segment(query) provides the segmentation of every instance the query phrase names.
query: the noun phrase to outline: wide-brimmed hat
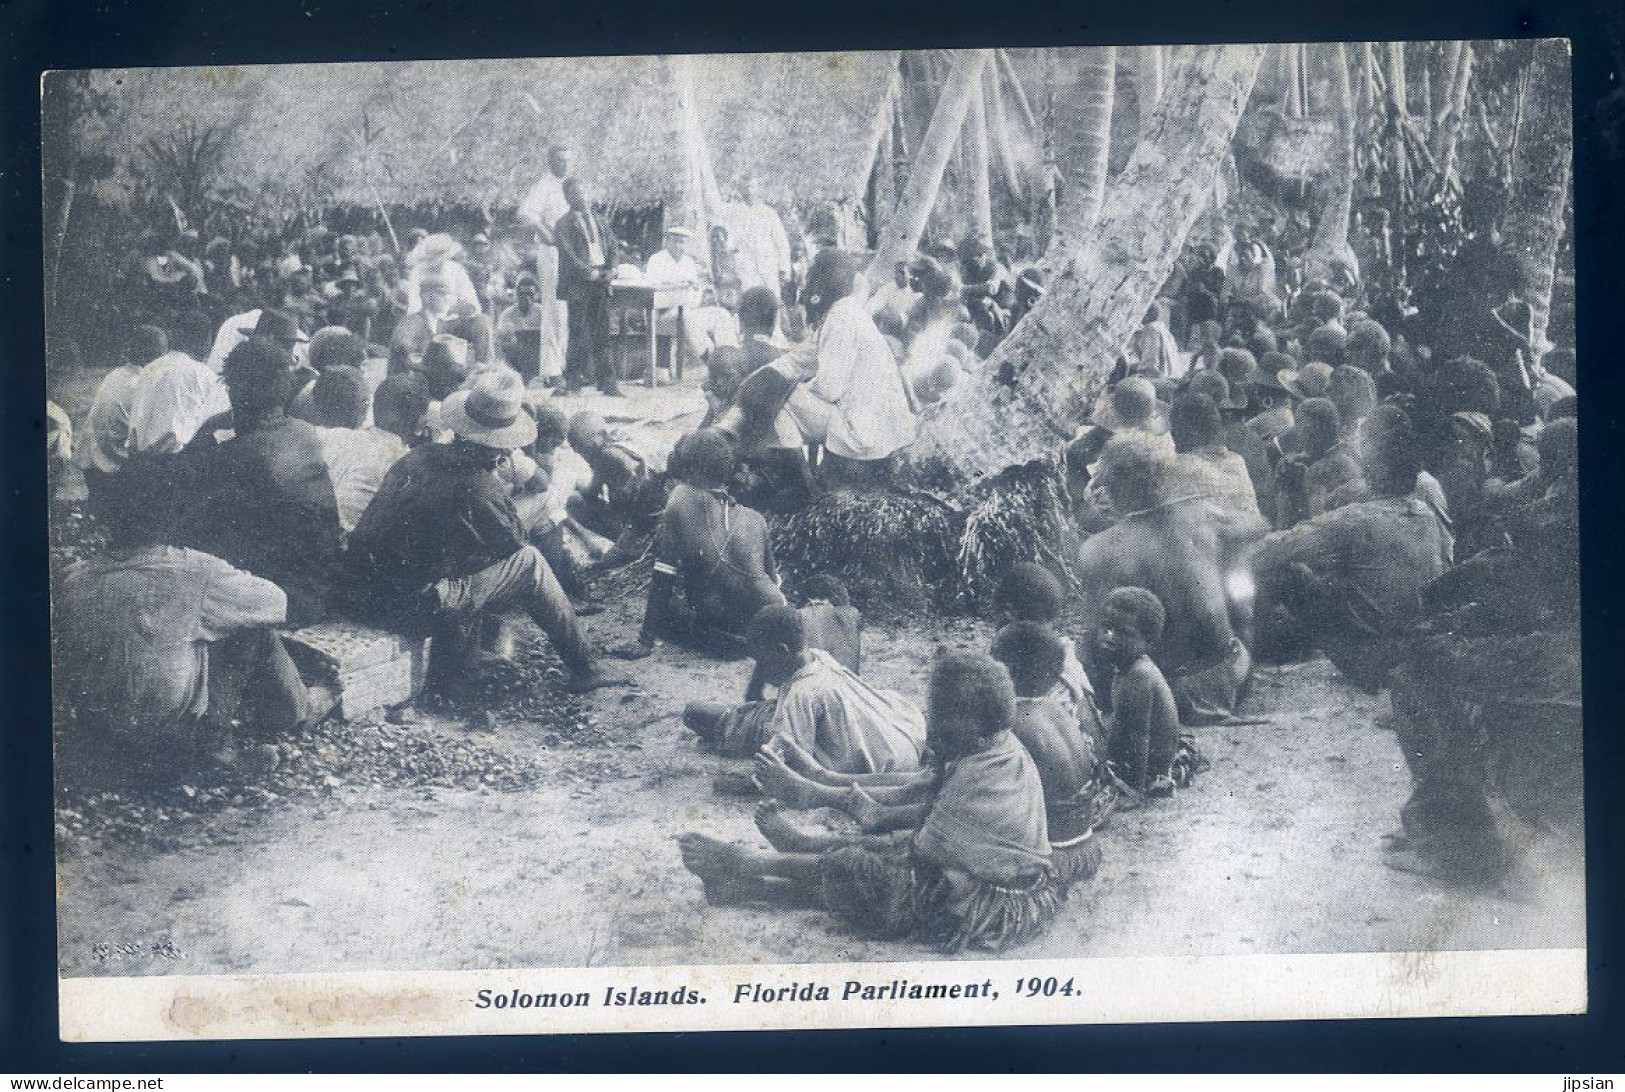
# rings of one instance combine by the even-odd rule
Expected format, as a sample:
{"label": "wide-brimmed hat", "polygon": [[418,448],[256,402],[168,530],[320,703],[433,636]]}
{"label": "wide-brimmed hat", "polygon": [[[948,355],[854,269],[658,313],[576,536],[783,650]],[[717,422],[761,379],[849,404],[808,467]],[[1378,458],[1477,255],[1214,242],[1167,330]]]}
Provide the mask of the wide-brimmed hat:
{"label": "wide-brimmed hat", "polygon": [[1144,377],[1130,376],[1117,383],[1097,401],[1091,417],[1095,423],[1114,432],[1129,429],[1138,429],[1159,434],[1167,430],[1167,407],[1158,400],[1155,386]]}
{"label": "wide-brimmed hat", "polygon": [[693,232],[688,228],[679,224],[675,224],[664,228],[664,236],[675,236],[685,238],[692,238]]}
{"label": "wide-brimmed hat", "polygon": [[1331,365],[1321,362],[1310,362],[1298,370],[1282,369],[1277,374],[1277,378],[1283,388],[1295,397],[1302,399],[1328,397],[1334,369]]}
{"label": "wide-brimmed hat", "polygon": [[525,409],[525,385],[518,375],[493,369],[477,375],[469,385],[452,393],[443,401],[440,411],[440,422],[460,438],[479,445],[500,450],[511,450],[526,446],[535,440],[537,432],[535,420]]}
{"label": "wide-brimmed hat", "polygon": [[274,309],[262,309],[254,326],[239,328],[237,332],[252,337],[261,337],[277,341],[309,342],[309,337],[300,329],[296,320],[285,311]]}
{"label": "wide-brimmed hat", "polygon": [[275,269],[277,277],[286,279],[303,271],[307,268],[298,254],[288,254],[277,261]]}
{"label": "wide-brimmed hat", "polygon": [[450,235],[443,233],[434,233],[427,236],[412,248],[407,257],[408,265],[417,265],[456,259],[462,252],[462,246]]}
{"label": "wide-brimmed hat", "polygon": [[1215,369],[1202,369],[1191,375],[1187,385],[1187,393],[1196,394],[1205,394],[1213,400],[1219,410],[1239,410],[1246,409],[1248,405],[1246,398],[1233,390],[1223,372]]}

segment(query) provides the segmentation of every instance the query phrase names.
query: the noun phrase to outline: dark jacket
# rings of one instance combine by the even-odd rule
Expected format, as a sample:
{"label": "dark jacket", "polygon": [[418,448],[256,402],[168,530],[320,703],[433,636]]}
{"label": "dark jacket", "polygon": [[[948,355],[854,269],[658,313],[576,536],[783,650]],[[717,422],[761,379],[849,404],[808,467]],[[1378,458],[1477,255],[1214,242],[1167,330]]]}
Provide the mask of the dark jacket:
{"label": "dark jacket", "polygon": [[279,415],[261,425],[214,446],[204,447],[187,456],[195,485],[195,502],[183,531],[184,543],[279,585],[288,595],[290,623],[303,624],[323,617],[341,569],[342,542],[336,497],[324,458],[320,432],[310,423]]}
{"label": "dark jacket", "polygon": [[524,530],[508,493],[475,452],[459,444],[427,444],[413,449],[392,467],[349,538],[350,566],[357,586],[356,608],[366,616],[389,624],[413,621],[417,596],[439,580],[468,576],[508,558],[526,544]]}
{"label": "dark jacket", "polygon": [[561,217],[554,228],[554,237],[559,253],[557,298],[566,301],[584,298],[593,293],[607,291],[607,281],[593,281],[588,274],[595,268],[589,261],[588,221],[596,234],[603,259],[597,269],[612,268],[615,263],[615,249],[613,237],[600,220],[592,212],[579,213],[573,210]]}

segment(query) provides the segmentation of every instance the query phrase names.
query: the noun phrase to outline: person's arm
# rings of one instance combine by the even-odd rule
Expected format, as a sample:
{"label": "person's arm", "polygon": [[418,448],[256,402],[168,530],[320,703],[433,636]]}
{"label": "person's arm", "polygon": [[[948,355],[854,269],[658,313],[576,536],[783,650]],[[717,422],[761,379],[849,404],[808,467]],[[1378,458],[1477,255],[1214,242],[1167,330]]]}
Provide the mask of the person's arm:
{"label": "person's arm", "polygon": [[1118,685],[1114,687],[1113,702],[1111,752],[1129,764],[1131,768],[1120,772],[1123,777],[1136,791],[1144,792],[1150,783],[1149,762],[1153,708],[1153,693],[1148,679],[1132,671],[1118,675]]}
{"label": "person's arm", "polygon": [[217,558],[210,557],[200,614],[204,641],[214,642],[239,631],[280,625],[286,621],[287,598],[282,589],[273,582],[240,570]]}
{"label": "person's arm", "polygon": [[500,487],[495,477],[491,476],[489,483],[482,483],[480,490],[471,498],[465,512],[467,527],[484,549],[487,563],[491,563],[514,554],[526,545],[527,540],[523,525],[511,499]]}
{"label": "person's arm", "polygon": [[675,516],[669,508],[661,517],[654,540],[654,564],[651,574],[645,614],[639,636],[639,644],[646,649],[654,647],[660,635],[666,632],[679,574],[678,562],[677,537],[673,524]]}

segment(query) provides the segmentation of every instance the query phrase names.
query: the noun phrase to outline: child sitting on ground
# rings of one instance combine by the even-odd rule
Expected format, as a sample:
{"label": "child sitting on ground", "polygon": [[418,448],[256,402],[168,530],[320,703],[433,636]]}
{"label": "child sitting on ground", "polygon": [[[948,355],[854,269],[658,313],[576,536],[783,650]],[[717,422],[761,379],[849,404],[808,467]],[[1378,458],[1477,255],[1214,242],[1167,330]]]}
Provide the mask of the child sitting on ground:
{"label": "child sitting on ground", "polygon": [[991,655],[1009,671],[1016,694],[1015,734],[1035,761],[1044,787],[1049,838],[1057,872],[1069,882],[1094,875],[1101,856],[1092,835],[1097,824],[1106,816],[1115,797],[1108,778],[1097,777],[1096,741],[1082,729],[1056,693],[1064,657],[1061,639],[1046,627],[1035,622],[1017,621],[1001,630],[992,644]]}
{"label": "child sitting on ground", "polygon": [[773,809],[765,809],[758,821],[776,851],[749,850],[692,832],[678,838],[685,866],[701,878],[708,901],[715,903],[762,901],[821,906],[867,935],[927,941],[950,953],[970,949],[999,951],[1041,935],[1055,915],[1067,892],[1051,861],[1042,782],[1031,757],[1012,732],[1016,701],[1007,672],[986,655],[958,653],[941,657],[932,672],[929,699],[929,740],[938,765],[938,788],[917,830],[907,835],[826,835],[800,830]]}
{"label": "child sitting on ground", "polygon": [[1160,640],[1166,617],[1164,606],[1152,592],[1139,587],[1120,587],[1108,594],[1094,637],[1095,658],[1112,671],[1111,693],[1112,711],[1109,718],[1107,756],[1111,771],[1122,784],[1138,795],[1156,797],[1172,795],[1176,786],[1186,784],[1206,764],[1196,752],[1192,737],[1178,735],[1179,720],[1173,693],[1149,653]]}
{"label": "child sitting on ground", "polygon": [[642,454],[625,442],[611,439],[607,425],[599,414],[582,410],[569,420],[568,443],[589,466],[592,476],[566,503],[566,511],[583,526],[616,542],[616,548],[603,560],[606,565],[633,560],[640,554],[639,541],[651,535],[665,503],[665,476],[654,469]]}
{"label": "child sitting on ground", "polygon": [[1101,728],[1101,717],[1096,705],[1093,686],[1075,651],[1071,638],[1060,634],[1056,627],[1064,605],[1064,593],[1059,580],[1047,569],[1035,563],[1023,563],[1013,566],[995,593],[994,608],[1000,625],[1018,621],[1036,623],[1057,636],[1063,651],[1063,663],[1056,686],[1056,697],[1071,713],[1086,734],[1098,734]]}
{"label": "child sitting on ground", "polygon": [[860,612],[852,606],[847,588],[839,579],[827,574],[817,574],[801,584],[802,605],[799,609],[805,624],[808,646],[826,651],[852,673],[860,673],[862,618]]}
{"label": "child sitting on ground", "polygon": [[871,687],[825,651],[808,646],[804,619],[794,608],[780,604],[763,607],[747,626],[746,643],[755,665],[752,681],[775,688],[778,696],[734,706],[705,702],[692,703],[684,710],[684,723],[711,750],[728,757],[749,757],[775,737],[793,741],[826,769],[843,773],[867,773],[916,770],[920,765],[926,734],[920,711],[900,695]]}

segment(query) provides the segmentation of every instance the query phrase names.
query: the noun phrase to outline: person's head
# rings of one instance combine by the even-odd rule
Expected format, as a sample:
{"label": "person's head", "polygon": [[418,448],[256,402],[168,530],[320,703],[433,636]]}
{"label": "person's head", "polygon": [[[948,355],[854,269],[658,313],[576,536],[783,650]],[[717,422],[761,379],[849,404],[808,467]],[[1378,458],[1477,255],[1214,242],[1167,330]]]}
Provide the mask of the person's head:
{"label": "person's head", "polygon": [[[1184,453],[1223,444],[1223,427],[1217,404],[1209,395],[1201,393],[1187,393],[1175,402],[1170,413],[1170,431],[1177,452]],[[1222,376],[1215,375],[1219,382],[1223,382]]]}
{"label": "person's head", "polygon": [[1576,471],[1578,463],[1577,432],[1577,423],[1573,417],[1551,420],[1543,427],[1537,440],[1537,447],[1542,475],[1549,480],[1571,475]]}
{"label": "person's head", "polygon": [[568,444],[584,459],[589,460],[598,454],[608,442],[608,430],[606,422],[598,413],[586,409],[575,414],[570,420],[567,433]]}
{"label": "person's head", "polygon": [[440,416],[442,424],[452,431],[458,442],[491,451],[502,456],[531,445],[536,437],[536,424],[526,405],[524,380],[517,372],[505,367],[489,367],[476,372],[463,387],[453,392],[442,401]]}
{"label": "person's head", "polygon": [[928,691],[927,714],[927,735],[932,754],[938,763],[947,763],[977,752],[991,740],[1010,730],[1015,719],[1015,692],[1009,673],[1002,664],[984,653],[952,652],[939,656],[933,666]]}
{"label": "person's head", "polygon": [[994,606],[1002,620],[1028,621],[1049,624],[1055,622],[1060,616],[1064,601],[1064,591],[1060,582],[1050,570],[1036,563],[1024,562],[1013,566],[998,586],[994,599]]}
{"label": "person's head", "polygon": [[1315,322],[1322,324],[1340,320],[1343,312],[1343,302],[1339,296],[1327,287],[1311,295],[1309,302],[1309,313]]}
{"label": "person's head", "polygon": [[1346,364],[1361,368],[1374,375],[1384,370],[1392,346],[1390,336],[1384,327],[1375,320],[1367,318],[1353,323],[1349,329],[1344,345],[1344,360]]}
{"label": "person's head", "polygon": [[131,329],[125,340],[124,349],[124,363],[139,367],[143,366],[169,351],[168,335],[161,328],[151,325],[137,325]]}
{"label": "person's head", "polygon": [[1334,326],[1322,326],[1311,332],[1305,340],[1304,345],[1305,360],[1312,362],[1324,362],[1334,367],[1344,362],[1346,341],[1346,334]]}
{"label": "person's head", "polygon": [[739,324],[743,333],[770,336],[776,328],[779,304],[776,292],[764,286],[754,286],[742,292],[739,302]]}
{"label": "person's head", "polygon": [[350,367],[360,369],[366,358],[366,343],[356,334],[343,326],[328,326],[320,329],[311,337],[308,352],[308,362],[313,369],[321,373],[335,367]]}
{"label": "person's head", "polygon": [[554,451],[566,441],[568,427],[568,418],[564,411],[550,402],[545,402],[532,408],[537,428],[537,437],[532,449],[539,455],[545,455]]}
{"label": "person's head", "polygon": [[184,460],[154,459],[131,461],[120,474],[117,488],[99,491],[94,498],[94,513],[107,534],[110,546],[116,550],[135,550],[150,546],[177,544],[189,491],[182,477],[186,473]]}
{"label": "person's head", "polygon": [[567,178],[573,166],[573,157],[571,151],[563,145],[554,144],[548,151],[548,162],[550,171],[556,178]]}
{"label": "person's head", "polygon": [[282,346],[269,340],[255,337],[241,343],[226,356],[222,369],[222,376],[226,386],[234,420],[239,429],[283,411],[292,395],[292,357]]}
{"label": "person's head", "polygon": [[286,312],[275,308],[267,308],[262,310],[254,326],[241,332],[252,338],[271,342],[291,354],[299,343],[308,341],[293,316]]}
{"label": "person's head", "polygon": [[536,305],[539,297],[539,290],[538,283],[535,277],[525,273],[517,279],[515,285],[515,301],[521,310],[528,311]]}
{"label": "person's head", "polygon": [[1373,496],[1404,496],[1415,489],[1417,476],[1421,468],[1419,439],[1410,417],[1399,406],[1386,402],[1375,408],[1366,419],[1360,431],[1359,456],[1364,475]]}
{"label": "person's head", "polygon": [[1015,621],[1001,629],[994,639],[991,649],[991,656],[1008,670],[1017,697],[1030,698],[1041,697],[1052,689],[1060,679],[1065,661],[1065,649],[1060,637],[1049,627],[1030,621]]}
{"label": "person's head", "polygon": [[1245,333],[1246,350],[1256,357],[1279,350],[1279,341],[1274,331],[1265,322],[1255,321]]}
{"label": "person's head", "polygon": [[1166,611],[1159,598],[1147,589],[1132,586],[1116,588],[1105,598],[1093,637],[1094,648],[1099,659],[1114,669],[1125,669],[1141,656],[1147,654],[1159,644],[1166,621]]}
{"label": "person's head", "polygon": [[752,618],[747,627],[746,642],[752,658],[759,667],[762,678],[770,685],[782,685],[804,663],[806,654],[806,637],[803,619],[795,608],[781,603],[764,607]]}
{"label": "person's head", "polygon": [[424,313],[437,318],[444,317],[449,313],[453,298],[449,282],[441,275],[431,273],[422,278],[419,284],[419,295]]}
{"label": "person's head", "polygon": [[169,340],[171,346],[196,360],[203,360],[208,357],[216,332],[215,323],[206,311],[200,308],[192,308],[184,311],[177,316]]}
{"label": "person's head", "polygon": [[[1244,403],[1238,405],[1232,397],[1230,386],[1224,374],[1216,369],[1202,369],[1191,375],[1186,386],[1185,395],[1199,395],[1208,398],[1222,415],[1226,410],[1238,410],[1246,408]],[[1179,439],[1176,431],[1174,437],[1177,448]]]}
{"label": "person's head", "polygon": [[1338,441],[1341,422],[1335,405],[1330,399],[1317,397],[1304,400],[1294,410],[1294,426],[1299,450],[1312,459],[1321,457],[1333,448]]}
{"label": "person's head", "polygon": [[311,396],[317,424],[333,428],[359,429],[365,421],[369,404],[366,381],[359,368],[347,365],[334,365],[323,370],[314,383]]}
{"label": "person's head", "polygon": [[664,234],[664,246],[667,252],[676,258],[682,257],[686,252],[691,235],[690,230],[679,225],[675,225],[667,228]]}
{"label": "person's head", "polygon": [[1468,357],[1458,357],[1446,363],[1440,376],[1441,411],[1446,412],[1479,412],[1493,417],[1501,402],[1500,382],[1492,368],[1484,362]]}
{"label": "person's head", "polygon": [[803,289],[802,302],[806,310],[809,325],[816,328],[834,304],[852,292],[859,265],[856,255],[831,247],[819,251],[811,263]]}
{"label": "person's head", "polygon": [[803,582],[800,589],[804,603],[823,602],[838,607],[848,607],[851,603],[849,591],[843,582],[831,574],[820,573],[814,575]]}
{"label": "person's head", "polygon": [[1107,443],[1101,453],[1098,474],[1114,511],[1120,515],[1148,510],[1157,506],[1163,499],[1169,462],[1165,454],[1142,436],[1116,436]]}
{"label": "person's head", "polygon": [[1115,383],[1110,392],[1105,410],[1095,420],[1116,432],[1126,429],[1142,429],[1154,431],[1160,427],[1159,408],[1156,388],[1150,380],[1142,376],[1131,375]]}
{"label": "person's head", "polygon": [[696,488],[707,489],[723,488],[732,477],[735,467],[735,452],[727,437],[716,429],[706,428],[689,435],[684,459],[685,479]]}
{"label": "person's head", "polygon": [[587,211],[590,204],[589,195],[585,187],[579,180],[572,178],[564,182],[562,188],[563,195],[570,209],[579,213]]}
{"label": "person's head", "polygon": [[469,374],[471,359],[471,346],[467,341],[454,335],[444,334],[432,338],[426,347],[418,368],[430,381],[432,391],[436,397],[443,398],[459,387]]}
{"label": "person's head", "polygon": [[420,440],[423,422],[431,401],[419,377],[412,373],[404,373],[386,378],[374,394],[373,407],[375,426],[399,437],[410,446]]}

